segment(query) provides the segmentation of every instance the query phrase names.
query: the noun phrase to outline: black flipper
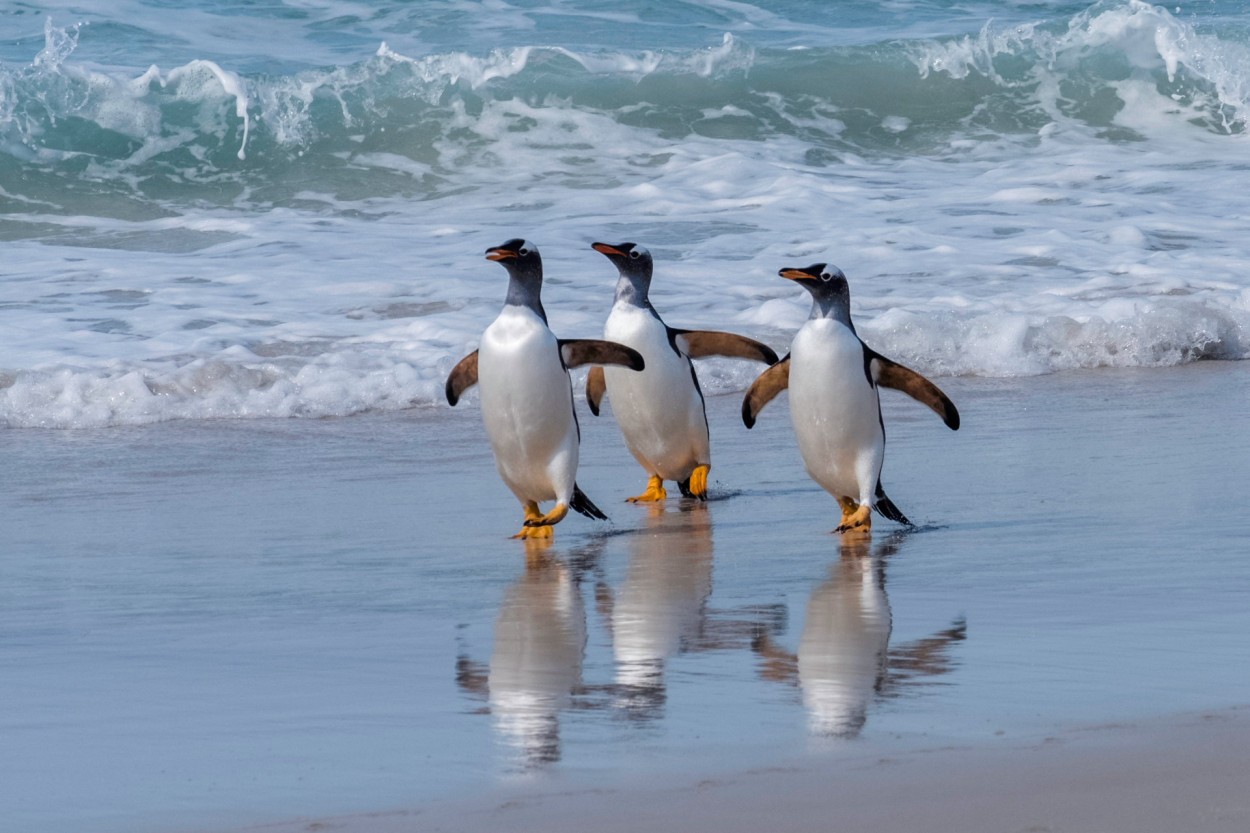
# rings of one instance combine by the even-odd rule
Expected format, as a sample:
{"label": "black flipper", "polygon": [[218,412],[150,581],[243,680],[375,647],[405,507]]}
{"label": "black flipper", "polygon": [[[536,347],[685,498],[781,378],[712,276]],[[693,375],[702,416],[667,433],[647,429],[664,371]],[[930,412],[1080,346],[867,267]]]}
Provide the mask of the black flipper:
{"label": "black flipper", "polygon": [[757,416],[764,406],[789,386],[790,355],[789,354],[765,371],[754,381],[744,396],[741,412],[744,424],[749,430],[755,424]]}
{"label": "black flipper", "polygon": [[449,375],[445,387],[445,392],[447,400],[451,406],[455,406],[466,389],[478,383],[478,351],[474,350],[457,363]]}
{"label": "black flipper", "polygon": [[711,356],[722,356],[763,362],[771,366],[778,362],[778,356],[771,348],[758,341],[740,335],[718,331],[705,331],[670,328],[670,341],[680,339],[679,343],[684,347],[685,354],[691,358],[701,358]]}
{"label": "black flipper", "polygon": [[639,372],[644,369],[645,363],[641,355],[637,351],[618,343],[599,339],[560,339],[559,343],[562,359],[566,367],[571,369],[587,364],[607,364],[624,366]]}
{"label": "black flipper", "polygon": [[571,499],[570,508],[587,517],[598,520],[608,520],[608,517],[581,491],[579,486],[574,484],[573,494]]}
{"label": "black flipper", "polygon": [[880,482],[878,482],[876,492],[876,504],[874,508],[879,514],[888,519],[909,526],[915,526],[885,494]]}
{"label": "black flipper", "polygon": [[870,367],[870,380],[875,369],[877,385],[898,390],[906,394],[935,412],[951,430],[957,430],[960,426],[960,417],[956,407],[946,394],[924,376],[879,354],[865,346],[865,355]]}
{"label": "black flipper", "polygon": [[591,366],[587,377],[586,392],[588,404],[593,415],[599,416],[602,399],[606,392],[606,380],[602,366]]}

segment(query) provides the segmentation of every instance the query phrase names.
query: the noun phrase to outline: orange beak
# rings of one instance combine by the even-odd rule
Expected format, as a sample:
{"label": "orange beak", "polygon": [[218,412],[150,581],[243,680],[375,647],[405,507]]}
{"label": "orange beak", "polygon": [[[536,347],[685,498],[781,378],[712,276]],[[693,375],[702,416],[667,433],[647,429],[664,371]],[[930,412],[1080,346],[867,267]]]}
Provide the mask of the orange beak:
{"label": "orange beak", "polygon": [[807,272],[800,269],[786,268],[779,271],[779,276],[792,280],[798,280],[811,279],[814,277]]}
{"label": "orange beak", "polygon": [[518,257],[517,253],[508,249],[498,248],[492,248],[487,250],[485,255],[486,259],[493,261],[502,261],[508,259],[513,259]]}
{"label": "orange beak", "polygon": [[605,255],[610,255],[625,256],[625,253],[610,245],[602,243],[593,243],[592,248],[596,251]]}

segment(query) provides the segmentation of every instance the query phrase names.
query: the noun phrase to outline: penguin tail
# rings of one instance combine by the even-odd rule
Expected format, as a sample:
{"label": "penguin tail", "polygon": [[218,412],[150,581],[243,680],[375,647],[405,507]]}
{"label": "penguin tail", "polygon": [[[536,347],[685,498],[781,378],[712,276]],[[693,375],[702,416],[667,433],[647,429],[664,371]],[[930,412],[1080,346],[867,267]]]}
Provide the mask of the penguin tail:
{"label": "penguin tail", "polygon": [[678,482],[678,487],[683,497],[688,497],[686,498],[694,497],[694,495],[690,488],[690,484],[691,478],[689,477],[684,480]]}
{"label": "penguin tail", "polygon": [[876,500],[873,508],[882,516],[890,520],[909,526],[915,526],[889,498],[884,492],[880,484],[878,484],[876,492]]}
{"label": "penguin tail", "polygon": [[570,503],[570,508],[587,517],[598,520],[608,520],[606,514],[595,505],[581,490],[577,484],[574,484],[573,494]]}

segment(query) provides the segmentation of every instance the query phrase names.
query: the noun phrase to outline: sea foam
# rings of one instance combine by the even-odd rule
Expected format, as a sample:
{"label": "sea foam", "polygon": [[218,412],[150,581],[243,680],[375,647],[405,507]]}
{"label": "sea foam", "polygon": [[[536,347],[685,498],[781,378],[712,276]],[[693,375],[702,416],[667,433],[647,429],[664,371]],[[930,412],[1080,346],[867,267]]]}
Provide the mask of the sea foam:
{"label": "sea foam", "polygon": [[[1250,355],[1245,189],[1231,187],[1244,167],[1246,44],[1233,35],[1202,30],[1163,9],[1136,2],[1108,2],[1066,18],[979,28],[975,34],[785,49],[726,32],[691,47],[631,49],[544,44],[407,54],[388,40],[341,64],[273,73],[239,71],[215,54],[168,66],[117,67],[76,60],[85,28],[45,25],[43,48],[27,66],[0,66],[0,191],[7,277],[0,284],[0,419],[8,426],[88,427],[183,419],[345,415],[441,404],[443,378],[499,310],[505,274],[480,256],[485,248],[517,235],[536,240],[548,265],[544,301],[559,336],[601,334],[616,274],[589,242],[637,240],[657,256],[653,301],[671,326],[736,329],[784,351],[807,314],[807,298],[776,270],[824,260],[847,271],[858,330],[873,347],[930,375],[1022,376],[1104,366],[1158,366]],[[712,395],[744,390],[759,367],[715,359],[700,364],[705,389]]]}

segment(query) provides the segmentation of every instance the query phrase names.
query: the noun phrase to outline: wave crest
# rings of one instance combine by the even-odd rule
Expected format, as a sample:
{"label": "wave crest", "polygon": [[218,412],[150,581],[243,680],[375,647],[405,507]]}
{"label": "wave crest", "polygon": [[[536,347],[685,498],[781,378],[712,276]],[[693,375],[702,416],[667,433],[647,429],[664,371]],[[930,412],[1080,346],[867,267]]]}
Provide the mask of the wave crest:
{"label": "wave crest", "polygon": [[548,110],[598,114],[627,127],[677,138],[706,131],[729,138],[799,137],[819,148],[893,152],[908,141],[937,151],[970,132],[1035,133],[1051,122],[1089,126],[1120,139],[1159,128],[1241,133],[1250,96],[1250,48],[1223,35],[1199,32],[1167,11],[1136,0],[1106,0],[1069,19],[996,29],[991,22],[975,35],[852,47],[758,50],[726,34],[719,45],[696,50],[576,52],[565,48],[521,46],[480,55],[459,52],[409,57],[384,44],[359,63],[288,75],[243,77],[211,61],[197,60],[164,72],[154,67],[137,78],[73,65],[79,27],[45,26],[45,46],[29,67],[0,71],[2,154],[23,162],[73,167],[85,160],[114,167],[117,174],[160,175],[186,181],[220,174],[276,179],[311,164],[334,168],[343,155],[359,151],[403,153],[435,162],[442,147],[512,141],[512,135],[464,134],[461,115],[512,100]]}
{"label": "wave crest", "polygon": [[1250,51],[1245,44],[1200,32],[1162,7],[1135,0],[1103,0],[1067,21],[1023,25],[1000,31],[988,22],[979,33],[950,40],[909,45],[909,54],[923,79],[940,73],[961,81],[977,75],[989,80],[1000,90],[1017,92],[1021,103],[1050,119],[1106,127],[1115,123],[1141,130],[1164,121],[1190,123],[1219,134],[1242,133],[1246,127],[1246,113],[1250,98]]}

